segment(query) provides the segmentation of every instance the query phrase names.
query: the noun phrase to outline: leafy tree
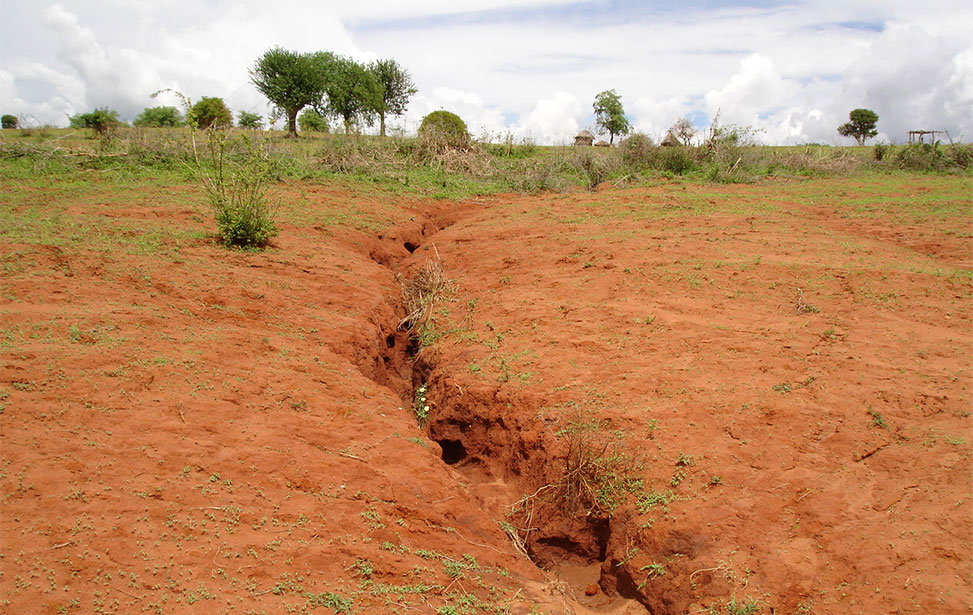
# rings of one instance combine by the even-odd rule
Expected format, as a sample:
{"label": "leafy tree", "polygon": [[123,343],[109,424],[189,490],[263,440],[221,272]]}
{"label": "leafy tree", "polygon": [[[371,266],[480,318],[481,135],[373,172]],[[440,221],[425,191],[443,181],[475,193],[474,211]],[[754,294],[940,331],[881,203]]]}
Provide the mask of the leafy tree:
{"label": "leafy tree", "polygon": [[383,88],[382,100],[377,109],[380,125],[380,136],[386,136],[385,120],[387,115],[397,116],[405,113],[409,100],[417,91],[411,77],[408,72],[391,59],[375,61],[369,66],[369,70],[375,77]]}
{"label": "leafy tree", "polygon": [[854,137],[860,147],[864,145],[865,141],[869,138],[875,137],[878,133],[876,126],[879,116],[874,112],[868,109],[860,108],[851,111],[849,115],[850,121],[839,126],[837,130],[840,135]]}
{"label": "leafy tree", "polygon": [[297,115],[305,106],[320,106],[325,90],[325,85],[328,74],[327,69],[334,60],[334,55],[328,52],[302,53],[286,50],[280,47],[274,47],[263,54],[249,71],[251,81],[257,88],[288,120],[288,137],[297,138]]}
{"label": "leafy tree", "polygon": [[691,140],[696,135],[696,130],[691,122],[688,118],[684,117],[675,122],[674,124],[668,131],[681,143],[687,146],[691,144]]}
{"label": "leafy tree", "polygon": [[301,131],[314,132],[329,132],[329,126],[326,118],[312,108],[307,108],[300,113],[298,120]]}
{"label": "leafy tree", "polygon": [[0,119],[0,125],[2,125],[2,129],[16,129],[18,126],[18,119],[15,115],[5,114]]}
{"label": "leafy tree", "polygon": [[346,132],[351,132],[354,126],[360,123],[371,123],[382,104],[382,87],[376,76],[363,65],[348,58],[334,56],[332,61],[326,70],[327,74],[325,89],[327,96],[327,112],[343,119]]}
{"label": "leafy tree", "polygon": [[237,121],[240,128],[257,130],[262,129],[263,117],[259,114],[242,110],[238,115]]}
{"label": "leafy tree", "polygon": [[92,128],[100,135],[104,135],[112,130],[121,123],[118,116],[119,112],[106,108],[97,108],[93,111],[89,113],[76,115],[69,118],[69,123],[72,128]]}
{"label": "leafy tree", "polygon": [[158,107],[145,108],[134,120],[133,125],[137,127],[176,127],[184,125],[184,120],[181,113],[176,107],[168,106],[160,106]]}
{"label": "leafy tree", "polygon": [[627,134],[631,128],[629,121],[625,116],[620,97],[614,90],[607,90],[597,95],[593,104],[595,112],[597,126],[610,134],[610,143],[613,143],[614,136]]}
{"label": "leafy tree", "polygon": [[187,116],[187,120],[196,127],[203,129],[211,127],[217,128],[232,127],[232,115],[222,98],[216,97],[203,97],[189,109]]}

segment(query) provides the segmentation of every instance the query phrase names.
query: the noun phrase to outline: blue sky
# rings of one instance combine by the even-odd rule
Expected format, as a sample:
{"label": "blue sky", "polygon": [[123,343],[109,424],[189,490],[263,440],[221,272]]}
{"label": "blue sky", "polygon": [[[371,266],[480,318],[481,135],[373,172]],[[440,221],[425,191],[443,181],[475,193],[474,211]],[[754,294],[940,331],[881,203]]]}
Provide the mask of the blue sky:
{"label": "blue sky", "polygon": [[58,2],[9,3],[0,26],[0,112],[17,114],[37,123],[66,124],[67,116],[107,104],[129,120],[144,107],[161,103],[148,95],[161,88],[175,88],[191,97],[222,96],[232,109],[268,113],[267,103],[248,82],[247,69],[266,48],[276,45],[303,51],[328,50],[363,60],[392,57],[411,72],[420,90],[406,115],[391,122],[403,132],[412,132],[424,114],[443,107],[461,114],[477,137],[500,138],[507,134],[541,143],[564,143],[582,128],[593,129],[591,102],[599,91],[616,89],[635,128],[657,139],[680,117],[687,116],[703,127],[719,112],[722,121],[758,128],[758,138],[769,143],[847,143],[834,130],[854,107],[869,107],[879,113],[880,139],[902,141],[908,128],[948,129],[953,137],[973,141],[973,34],[973,2],[946,0],[929,3],[872,0],[836,2],[615,1],[501,0],[364,1],[352,3],[167,0],[78,0]]}

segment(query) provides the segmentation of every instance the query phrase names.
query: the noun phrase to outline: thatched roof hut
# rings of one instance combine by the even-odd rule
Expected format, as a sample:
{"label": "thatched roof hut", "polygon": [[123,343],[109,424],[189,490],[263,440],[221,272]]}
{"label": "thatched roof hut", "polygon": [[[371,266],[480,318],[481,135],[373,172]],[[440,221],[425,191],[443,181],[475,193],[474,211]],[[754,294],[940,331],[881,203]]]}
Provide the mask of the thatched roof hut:
{"label": "thatched roof hut", "polygon": [[591,133],[586,130],[582,130],[575,138],[574,145],[577,146],[591,146],[593,143],[594,137]]}
{"label": "thatched roof hut", "polygon": [[606,141],[602,140],[600,140],[593,145],[596,147],[610,147],[610,143]]}
{"label": "thatched roof hut", "polygon": [[666,147],[672,147],[679,146],[683,145],[675,135],[671,131],[670,130],[660,144],[661,146]]}

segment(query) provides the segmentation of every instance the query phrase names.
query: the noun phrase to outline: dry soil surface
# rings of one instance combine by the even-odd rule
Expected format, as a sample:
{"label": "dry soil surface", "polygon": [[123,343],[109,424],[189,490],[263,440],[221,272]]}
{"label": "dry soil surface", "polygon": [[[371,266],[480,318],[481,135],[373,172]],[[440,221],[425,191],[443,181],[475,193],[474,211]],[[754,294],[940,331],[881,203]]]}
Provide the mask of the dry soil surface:
{"label": "dry soil surface", "polygon": [[[869,183],[843,179],[770,182],[740,187],[672,181],[631,189],[539,196],[505,195],[456,203],[354,193],[326,186],[289,185],[280,235],[268,251],[225,251],[210,238],[211,222],[194,212],[192,188],[169,187],[138,196],[96,186],[66,200],[53,192],[19,193],[6,204],[36,227],[3,235],[0,497],[0,609],[6,613],[578,613],[728,614],[969,613],[971,602],[971,310],[973,235],[969,179],[900,177]],[[410,336],[404,325],[403,285],[430,262],[440,265],[453,284]],[[565,468],[579,432],[592,457],[619,480],[593,485],[600,508],[564,498]]]}

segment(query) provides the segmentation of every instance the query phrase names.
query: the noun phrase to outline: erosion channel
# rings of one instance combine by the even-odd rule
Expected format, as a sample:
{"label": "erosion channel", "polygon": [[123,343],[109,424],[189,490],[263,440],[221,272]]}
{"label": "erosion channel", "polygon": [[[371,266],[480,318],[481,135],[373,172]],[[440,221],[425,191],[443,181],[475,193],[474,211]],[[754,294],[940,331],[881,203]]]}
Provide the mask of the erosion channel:
{"label": "erosion channel", "polygon": [[[642,590],[651,574],[636,579],[624,565],[638,549],[632,549],[642,528],[633,526],[634,511],[619,509],[615,514],[565,507],[558,501],[557,484],[569,471],[569,451],[561,440],[558,425],[541,416],[539,396],[496,385],[470,385],[439,362],[435,349],[421,348],[415,328],[410,326],[406,298],[394,295],[372,324],[381,332],[368,348],[362,348],[355,362],[367,378],[391,390],[402,402],[402,412],[416,412],[421,429],[439,446],[443,463],[457,471],[485,514],[506,531],[514,548],[536,565],[547,583],[527,585],[527,593],[561,613],[675,613],[675,603],[667,591],[654,594]],[[443,267],[447,276],[460,274],[440,259],[435,243],[438,234],[477,210],[454,205],[448,210],[428,211],[378,236],[368,256],[395,276],[404,287],[425,266]],[[676,534],[676,539],[657,544],[660,556],[678,555],[685,544],[692,551],[692,543]],[[453,300],[462,300],[461,287],[454,292]]]}

